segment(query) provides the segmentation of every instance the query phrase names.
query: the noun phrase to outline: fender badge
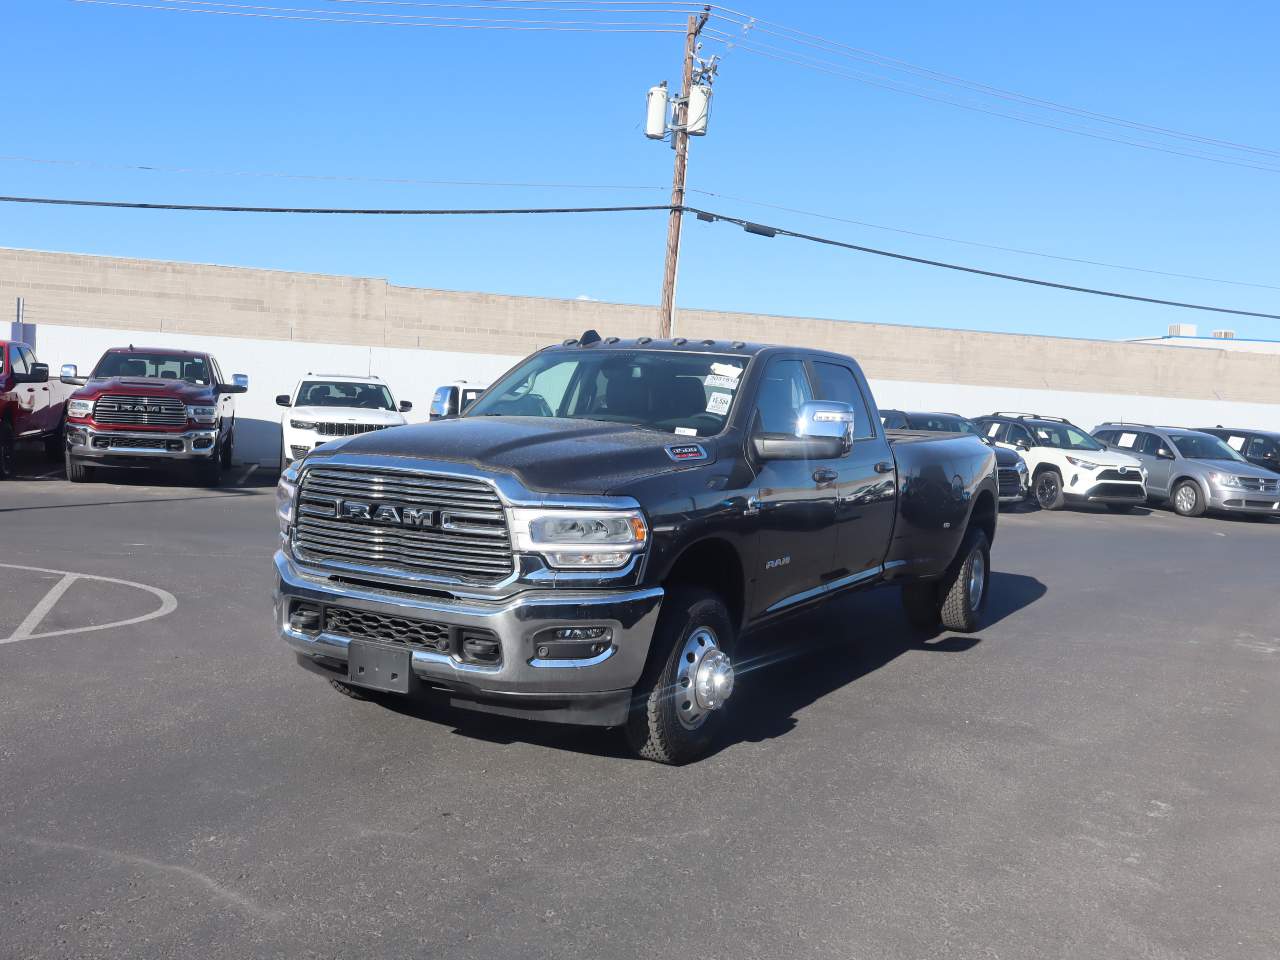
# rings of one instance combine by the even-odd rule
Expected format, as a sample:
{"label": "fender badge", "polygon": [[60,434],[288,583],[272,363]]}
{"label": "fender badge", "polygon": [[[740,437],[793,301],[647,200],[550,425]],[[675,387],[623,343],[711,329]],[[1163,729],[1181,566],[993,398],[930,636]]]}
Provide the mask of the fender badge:
{"label": "fender badge", "polygon": [[680,462],[687,461],[696,461],[708,459],[708,453],[702,445],[694,443],[688,444],[668,445],[665,449],[669,457],[674,461]]}

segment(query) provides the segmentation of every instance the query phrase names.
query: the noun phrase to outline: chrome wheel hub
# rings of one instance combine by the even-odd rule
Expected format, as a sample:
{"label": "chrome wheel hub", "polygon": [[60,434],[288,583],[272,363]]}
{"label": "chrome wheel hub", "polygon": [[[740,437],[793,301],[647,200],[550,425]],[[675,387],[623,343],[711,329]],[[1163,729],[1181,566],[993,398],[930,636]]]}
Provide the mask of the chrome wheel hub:
{"label": "chrome wheel hub", "polygon": [[986,572],[986,561],[985,554],[979,549],[974,555],[970,567],[970,572],[968,580],[968,597],[971,610],[977,610],[980,606],[985,588]]}
{"label": "chrome wheel hub", "polygon": [[689,637],[682,648],[676,675],[674,695],[677,718],[686,729],[696,729],[704,723],[711,712],[722,708],[732,693],[734,685],[734,671],[729,657],[718,647],[715,633],[708,627],[698,627]]}
{"label": "chrome wheel hub", "polygon": [[1196,505],[1196,496],[1194,490],[1188,486],[1184,486],[1178,490],[1176,497],[1176,505],[1180,511],[1185,513],[1193,510]]}

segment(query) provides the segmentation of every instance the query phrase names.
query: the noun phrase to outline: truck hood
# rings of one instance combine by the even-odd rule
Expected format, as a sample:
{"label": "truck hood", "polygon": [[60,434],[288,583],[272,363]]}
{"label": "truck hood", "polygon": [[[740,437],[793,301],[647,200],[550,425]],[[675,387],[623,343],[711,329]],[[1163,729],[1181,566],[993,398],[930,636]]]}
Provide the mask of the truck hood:
{"label": "truck hood", "polygon": [[1118,467],[1141,468],[1141,462],[1133,456],[1110,449],[1094,451],[1090,450],[1068,450],[1064,449],[1059,451],[1063,454],[1071,456],[1077,459],[1110,467]]}
{"label": "truck hood", "polygon": [[178,380],[137,377],[91,378],[71,396],[76,399],[94,400],[106,393],[178,398],[188,404],[211,400],[214,395],[212,385],[197,385]]}
{"label": "truck hood", "polygon": [[[617,493],[628,484],[652,476],[705,465],[714,457],[713,443],[633,426],[586,420],[528,417],[469,417],[412,425],[390,432],[373,432],[326,444],[308,458],[309,462],[333,453],[373,456],[403,457],[463,462],[484,470],[511,473],[530,490],[587,495]],[[696,442],[706,450],[710,458],[682,464],[674,461],[665,448]]]}
{"label": "truck hood", "polygon": [[388,426],[394,426],[406,423],[405,415],[391,410],[326,406],[297,406],[289,409],[282,414],[282,421],[292,419],[315,422],[373,424]]}

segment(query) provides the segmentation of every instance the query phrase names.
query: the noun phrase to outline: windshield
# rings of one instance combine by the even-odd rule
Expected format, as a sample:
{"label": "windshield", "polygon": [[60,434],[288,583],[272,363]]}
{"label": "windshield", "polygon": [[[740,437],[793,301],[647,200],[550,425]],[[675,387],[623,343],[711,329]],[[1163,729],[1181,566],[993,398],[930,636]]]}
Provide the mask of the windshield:
{"label": "windshield", "polygon": [[143,378],[179,380],[198,385],[207,385],[211,383],[208,366],[204,357],[165,353],[117,352],[107,352],[100,360],[91,375],[95,378]]}
{"label": "windshield", "polygon": [[950,432],[979,434],[979,430],[973,422],[958,416],[943,414],[910,414],[907,419],[910,429],[932,432]]}
{"label": "windshield", "polygon": [[380,384],[317,380],[303,381],[299,388],[296,406],[339,407],[375,410],[394,410],[394,404],[390,393],[386,386]]}
{"label": "windshield", "polygon": [[1183,458],[1191,459],[1247,462],[1244,458],[1220,439],[1209,435],[1189,434],[1170,434],[1170,439]]}
{"label": "windshield", "polygon": [[1105,449],[1104,445],[1080,429],[1070,424],[1041,421],[1033,421],[1026,424],[1032,430],[1039,445],[1062,449],[1096,451]]}
{"label": "windshield", "polygon": [[537,354],[498,382],[465,413],[466,417],[489,416],[555,417],[625,423],[686,436],[712,436],[723,430],[748,358],[666,351],[580,349]]}

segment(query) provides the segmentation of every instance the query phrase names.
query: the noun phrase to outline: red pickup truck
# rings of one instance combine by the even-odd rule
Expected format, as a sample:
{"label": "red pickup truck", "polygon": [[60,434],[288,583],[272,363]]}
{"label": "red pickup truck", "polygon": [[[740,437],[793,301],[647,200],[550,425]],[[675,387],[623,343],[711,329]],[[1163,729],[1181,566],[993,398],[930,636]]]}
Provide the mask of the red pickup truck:
{"label": "red pickup truck", "polygon": [[145,467],[168,462],[189,463],[201,483],[214,486],[231,463],[235,436],[235,408],[233,395],[246,392],[249,378],[239,373],[227,383],[215,358],[206,352],[130,347],[107,350],[88,378],[80,378],[74,364],[62,367],[62,381],[81,386],[67,402],[66,441],[66,473],[71,482],[90,481],[99,467]]}
{"label": "red pickup truck", "polygon": [[16,341],[0,340],[0,480],[13,476],[15,445],[19,440],[43,440],[49,457],[57,459],[62,456],[62,434],[65,407],[71,390],[58,381],[50,381],[48,364],[39,362],[29,345]]}

